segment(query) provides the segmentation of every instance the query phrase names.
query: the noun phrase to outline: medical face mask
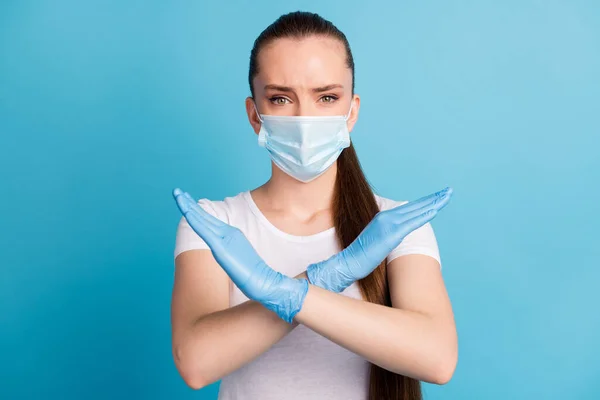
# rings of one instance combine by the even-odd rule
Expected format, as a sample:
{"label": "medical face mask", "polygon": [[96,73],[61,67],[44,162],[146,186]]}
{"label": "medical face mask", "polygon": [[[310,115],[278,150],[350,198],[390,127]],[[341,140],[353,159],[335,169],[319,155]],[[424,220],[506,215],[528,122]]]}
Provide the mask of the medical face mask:
{"label": "medical face mask", "polygon": [[259,114],[255,104],[254,106],[257,114],[262,124],[258,137],[258,144],[267,149],[274,163],[287,174],[304,183],[310,182],[322,174],[336,161],[343,149],[350,146],[350,140],[347,123],[352,107],[346,116],[278,116]]}

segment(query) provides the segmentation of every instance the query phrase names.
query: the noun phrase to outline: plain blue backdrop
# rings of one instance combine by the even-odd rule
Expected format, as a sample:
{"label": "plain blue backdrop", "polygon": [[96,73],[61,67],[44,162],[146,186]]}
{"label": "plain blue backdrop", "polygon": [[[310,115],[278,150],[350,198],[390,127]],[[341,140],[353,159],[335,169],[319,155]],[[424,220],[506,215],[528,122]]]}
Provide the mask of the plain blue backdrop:
{"label": "plain blue backdrop", "polygon": [[337,25],[348,36],[356,62],[356,90],[362,97],[361,117],[351,135],[368,178],[379,194],[398,200],[412,200],[450,185],[456,190],[449,206],[433,221],[444,266],[443,273],[454,309],[459,337],[459,360],[454,377],[446,386],[424,385],[426,399],[600,399],[600,291],[598,202],[600,197],[600,4],[596,1],[359,1],[219,2],[181,1],[1,1],[0,6],[0,399],[215,399],[219,383],[197,392],[187,387],[175,369],[171,353],[170,312],[175,232],[180,216],[170,192],[178,186],[199,198],[221,199],[258,186],[269,178],[270,161],[266,151],[258,146],[244,111],[249,53],[255,37],[282,13],[300,9],[317,12]]}

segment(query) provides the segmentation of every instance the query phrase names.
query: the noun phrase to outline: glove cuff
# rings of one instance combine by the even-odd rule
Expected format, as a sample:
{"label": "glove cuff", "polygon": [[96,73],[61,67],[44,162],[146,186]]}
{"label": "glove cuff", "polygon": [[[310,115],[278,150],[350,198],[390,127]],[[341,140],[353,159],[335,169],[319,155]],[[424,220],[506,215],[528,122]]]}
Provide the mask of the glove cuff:
{"label": "glove cuff", "polygon": [[344,268],[342,266],[345,262],[343,251],[326,260],[311,264],[306,268],[306,274],[308,278],[308,282],[314,285],[333,292],[340,293],[354,281],[346,279],[348,277],[343,272]]}
{"label": "glove cuff", "polygon": [[282,280],[282,284],[273,295],[271,300],[261,301],[265,307],[276,313],[279,317],[288,323],[292,323],[295,316],[301,309],[309,287],[308,281],[304,278],[298,279],[286,277],[287,278]]}

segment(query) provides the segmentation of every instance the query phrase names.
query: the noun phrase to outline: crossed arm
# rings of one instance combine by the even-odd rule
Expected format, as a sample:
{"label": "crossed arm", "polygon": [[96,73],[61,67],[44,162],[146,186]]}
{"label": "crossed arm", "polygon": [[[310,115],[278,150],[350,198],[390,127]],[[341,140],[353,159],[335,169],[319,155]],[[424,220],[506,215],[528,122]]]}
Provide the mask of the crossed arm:
{"label": "crossed arm", "polygon": [[173,354],[179,372],[190,387],[198,389],[216,381],[256,358],[289,333],[300,323],[345,348],[386,369],[430,383],[443,384],[450,380],[457,362],[457,335],[451,306],[437,261],[430,256],[415,254],[400,256],[388,264],[388,279],[392,303],[392,308],[355,299],[310,285],[302,308],[292,324],[288,324],[260,303],[250,300],[229,309],[229,278],[213,257],[210,250],[192,250],[180,254],[176,260],[176,270],[172,301],[172,314]]}

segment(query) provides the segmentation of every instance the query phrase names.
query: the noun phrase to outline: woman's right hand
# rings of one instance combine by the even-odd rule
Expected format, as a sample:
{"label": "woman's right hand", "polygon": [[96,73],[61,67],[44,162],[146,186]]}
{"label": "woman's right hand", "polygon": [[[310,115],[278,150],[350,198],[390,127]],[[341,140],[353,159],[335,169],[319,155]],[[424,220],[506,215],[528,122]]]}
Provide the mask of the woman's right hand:
{"label": "woman's right hand", "polygon": [[369,275],[406,236],[434,218],[438,211],[447,205],[453,192],[452,188],[448,187],[440,191],[391,209],[379,212],[350,245],[339,253],[326,260],[309,265],[306,272],[311,284],[321,287],[334,292],[341,292],[352,283]]}
{"label": "woman's right hand", "polygon": [[186,219],[192,229],[208,244],[215,259],[236,285],[248,298],[262,303],[265,307],[273,311],[286,322],[291,323],[294,317],[300,310],[308,289],[307,279],[295,279],[284,275],[268,266],[255,250],[244,234],[239,229],[224,222],[206,212],[189,194],[177,188],[172,192],[179,209]]}

